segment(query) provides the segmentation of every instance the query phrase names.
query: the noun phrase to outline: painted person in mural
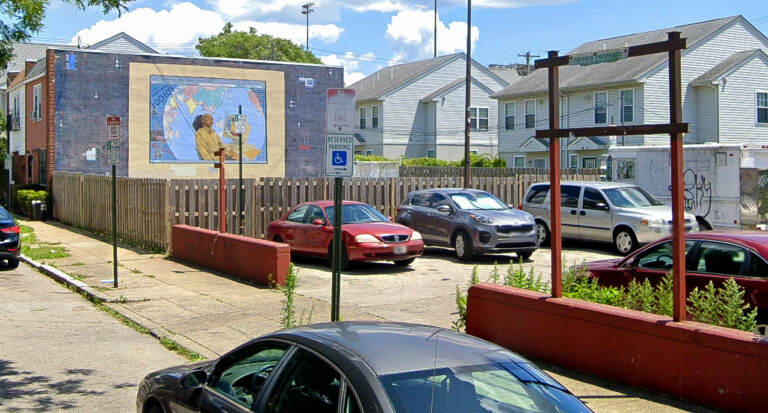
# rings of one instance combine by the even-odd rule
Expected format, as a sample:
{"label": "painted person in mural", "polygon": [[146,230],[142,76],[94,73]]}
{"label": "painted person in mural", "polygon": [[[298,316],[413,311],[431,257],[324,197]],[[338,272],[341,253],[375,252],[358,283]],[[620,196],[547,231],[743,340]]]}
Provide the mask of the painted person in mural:
{"label": "painted person in mural", "polygon": [[215,161],[219,159],[213,153],[223,147],[227,159],[232,159],[237,160],[239,159],[237,150],[230,144],[225,145],[217,133],[212,128],[214,121],[213,115],[205,113],[200,116],[201,125],[196,130],[195,139],[197,151],[201,160],[208,160]]}

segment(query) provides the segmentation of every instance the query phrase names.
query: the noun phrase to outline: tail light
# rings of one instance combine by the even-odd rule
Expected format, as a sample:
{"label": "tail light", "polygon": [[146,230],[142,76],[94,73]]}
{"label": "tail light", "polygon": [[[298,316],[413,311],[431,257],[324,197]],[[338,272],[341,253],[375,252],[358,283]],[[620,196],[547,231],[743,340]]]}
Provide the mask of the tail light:
{"label": "tail light", "polygon": [[19,226],[12,226],[14,227],[9,227],[0,229],[3,233],[7,233],[18,234],[20,233],[20,229]]}
{"label": "tail light", "polygon": [[521,204],[519,204],[518,207],[519,210],[522,210],[523,209],[523,205]]}

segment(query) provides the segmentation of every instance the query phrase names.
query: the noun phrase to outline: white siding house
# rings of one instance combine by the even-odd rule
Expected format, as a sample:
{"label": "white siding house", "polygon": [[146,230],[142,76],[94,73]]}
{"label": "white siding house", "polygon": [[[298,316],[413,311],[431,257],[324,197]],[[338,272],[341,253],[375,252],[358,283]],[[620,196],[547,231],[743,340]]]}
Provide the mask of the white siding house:
{"label": "white siding house", "polygon": [[[391,158],[408,157],[437,157],[443,159],[459,159],[463,156],[464,128],[464,107],[466,56],[463,52],[385,68],[349,86],[357,91],[356,116],[357,153],[379,155]],[[497,151],[496,130],[497,121],[496,101],[489,97],[509,84],[479,63],[472,61],[471,101],[473,129],[471,150],[495,155]]]}
{"label": "white siding house", "polygon": [[[570,53],[578,53],[610,49],[666,40],[668,31],[680,31],[689,46],[682,53],[683,121],[690,124],[684,143],[699,143],[712,142],[741,144],[767,142],[768,130],[759,120],[759,105],[765,95],[759,91],[768,89],[765,79],[768,79],[768,39],[741,15],[665,29],[584,43]],[[652,124],[669,122],[668,79],[668,63],[666,54],[657,54],[590,66],[562,66],[560,73],[562,127],[591,127],[603,125]],[[494,95],[499,102],[499,153],[511,165],[530,168],[541,164],[540,158],[546,158],[547,144],[534,139],[535,129],[548,129],[547,70],[540,69]],[[562,139],[562,165],[590,167],[606,153],[609,145],[658,145],[670,143],[667,135],[592,137]],[[526,110],[535,99],[535,124],[525,122]],[[514,110],[514,126],[505,120],[508,111]]]}

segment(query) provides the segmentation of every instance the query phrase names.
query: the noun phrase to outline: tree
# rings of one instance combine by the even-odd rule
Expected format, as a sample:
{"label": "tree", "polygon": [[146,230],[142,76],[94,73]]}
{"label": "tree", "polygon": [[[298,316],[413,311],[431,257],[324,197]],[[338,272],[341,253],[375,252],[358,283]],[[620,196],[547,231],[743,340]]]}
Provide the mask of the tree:
{"label": "tree", "polygon": [[[46,10],[49,5],[50,0],[0,0],[0,15],[2,19],[0,23],[0,68],[5,68],[13,56],[12,42],[21,42],[28,41],[32,35],[42,30]],[[91,6],[101,6],[105,14],[115,9],[119,14],[127,8],[126,4],[133,0],[63,0],[82,10]]]}
{"label": "tree", "polygon": [[249,32],[233,31],[231,23],[226,23],[220,34],[206,38],[199,38],[196,48],[202,56],[211,57],[221,57],[260,60],[268,60],[309,63],[321,63],[320,59],[289,40],[278,38],[265,34],[258,34],[254,28],[250,28]]}

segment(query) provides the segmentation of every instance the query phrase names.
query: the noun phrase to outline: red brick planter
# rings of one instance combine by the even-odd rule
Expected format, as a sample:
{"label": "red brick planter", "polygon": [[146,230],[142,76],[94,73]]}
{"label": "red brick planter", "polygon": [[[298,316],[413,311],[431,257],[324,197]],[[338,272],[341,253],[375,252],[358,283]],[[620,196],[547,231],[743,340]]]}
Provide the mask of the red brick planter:
{"label": "red brick planter", "polygon": [[271,282],[284,286],[290,263],[290,249],[288,245],[279,243],[209,230],[183,225],[174,225],[172,229],[172,256],[181,260],[267,285]]}
{"label": "red brick planter", "polygon": [[523,354],[588,373],[598,375],[631,385],[660,391],[681,398],[732,411],[765,411],[768,388],[768,339],[746,332],[691,322],[677,323],[666,317],[567,298],[554,299],[545,294],[490,284],[477,284],[469,289],[467,316],[467,332]]}

